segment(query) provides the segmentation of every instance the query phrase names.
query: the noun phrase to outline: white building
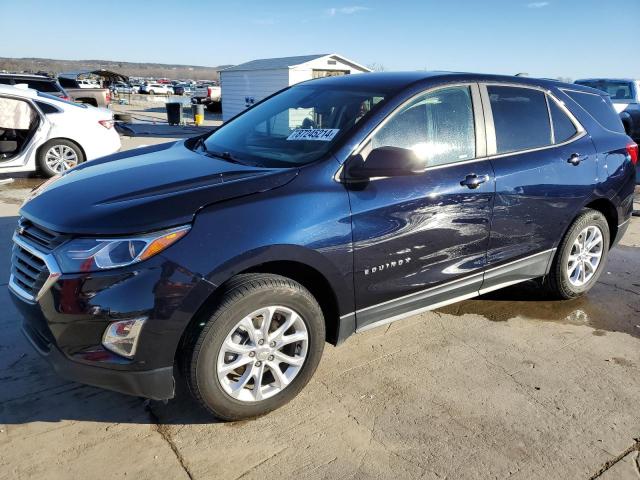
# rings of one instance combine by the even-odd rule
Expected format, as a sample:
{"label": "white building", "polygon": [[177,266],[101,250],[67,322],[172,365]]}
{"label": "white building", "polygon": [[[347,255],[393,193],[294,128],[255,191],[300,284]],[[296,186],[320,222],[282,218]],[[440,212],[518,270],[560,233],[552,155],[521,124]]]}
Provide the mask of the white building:
{"label": "white building", "polygon": [[220,81],[222,93],[222,111],[224,122],[255,103],[279,90],[291,85],[304,81],[322,77],[369,72],[368,68],[336,54],[318,54],[303,56],[265,59],[255,60],[220,71]]}

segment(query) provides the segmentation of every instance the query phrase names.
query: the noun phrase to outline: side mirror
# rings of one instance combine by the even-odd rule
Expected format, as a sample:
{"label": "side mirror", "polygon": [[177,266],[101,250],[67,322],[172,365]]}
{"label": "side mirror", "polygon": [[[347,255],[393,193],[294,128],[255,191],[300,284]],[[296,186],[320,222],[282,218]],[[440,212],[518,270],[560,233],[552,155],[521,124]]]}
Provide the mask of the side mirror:
{"label": "side mirror", "polygon": [[385,177],[415,175],[425,172],[425,163],[419,159],[413,151],[408,149],[398,147],[387,146],[374,149],[368,155],[365,161],[361,155],[355,156],[348,161],[346,172],[346,180],[364,180],[376,177]]}

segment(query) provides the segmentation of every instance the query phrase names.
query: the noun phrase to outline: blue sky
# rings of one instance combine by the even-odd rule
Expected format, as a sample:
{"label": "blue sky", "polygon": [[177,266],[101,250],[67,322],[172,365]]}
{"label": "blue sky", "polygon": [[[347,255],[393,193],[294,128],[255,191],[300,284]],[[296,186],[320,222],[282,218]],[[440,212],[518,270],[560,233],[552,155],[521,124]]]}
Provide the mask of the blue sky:
{"label": "blue sky", "polygon": [[0,0],[0,56],[72,59],[98,59],[207,65],[233,64],[259,58],[319,53],[339,53],[363,64],[383,64],[386,70],[435,69],[513,74],[519,72],[548,77],[625,76],[640,78],[639,34],[640,0],[595,1],[591,0],[513,0],[335,1],[275,0],[223,2],[194,0],[60,1]]}

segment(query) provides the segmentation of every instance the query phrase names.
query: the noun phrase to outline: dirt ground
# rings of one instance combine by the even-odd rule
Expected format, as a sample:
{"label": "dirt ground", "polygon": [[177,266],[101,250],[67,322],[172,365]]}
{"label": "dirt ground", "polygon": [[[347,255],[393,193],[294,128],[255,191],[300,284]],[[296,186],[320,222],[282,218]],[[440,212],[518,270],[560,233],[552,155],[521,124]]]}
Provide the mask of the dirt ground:
{"label": "dirt ground", "polygon": [[[318,371],[302,394],[283,409],[256,420],[221,424],[208,417],[182,392],[167,405],[67,382],[57,377],[19,333],[20,320],[6,290],[12,234],[22,199],[39,180],[23,177],[0,187],[0,444],[0,479],[134,478],[197,479],[308,478],[312,479],[417,478],[572,478],[639,479],[640,395],[640,218],[634,217],[622,244],[612,252],[601,280],[585,298],[567,302],[545,301],[533,287],[525,284],[408,319],[354,336],[338,349],[328,345]],[[158,141],[133,137],[124,141],[125,149]]]}

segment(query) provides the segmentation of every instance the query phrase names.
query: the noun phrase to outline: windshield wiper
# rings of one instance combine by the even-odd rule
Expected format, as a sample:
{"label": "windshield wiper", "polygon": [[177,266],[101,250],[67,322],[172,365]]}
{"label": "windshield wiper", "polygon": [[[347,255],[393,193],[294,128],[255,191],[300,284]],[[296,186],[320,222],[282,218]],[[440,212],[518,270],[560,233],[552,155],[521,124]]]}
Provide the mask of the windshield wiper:
{"label": "windshield wiper", "polygon": [[225,151],[221,152],[211,151],[206,149],[206,145],[205,147],[203,143],[203,148],[206,155],[223,159],[232,163],[238,163],[236,164],[246,165],[244,162],[240,161],[237,157],[233,156],[230,152]]}

